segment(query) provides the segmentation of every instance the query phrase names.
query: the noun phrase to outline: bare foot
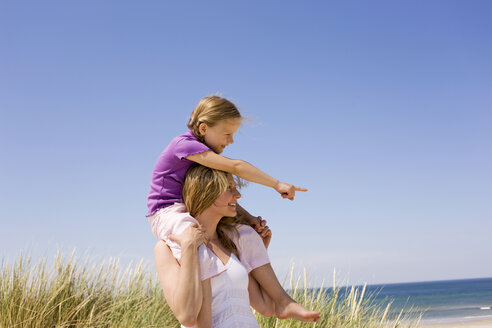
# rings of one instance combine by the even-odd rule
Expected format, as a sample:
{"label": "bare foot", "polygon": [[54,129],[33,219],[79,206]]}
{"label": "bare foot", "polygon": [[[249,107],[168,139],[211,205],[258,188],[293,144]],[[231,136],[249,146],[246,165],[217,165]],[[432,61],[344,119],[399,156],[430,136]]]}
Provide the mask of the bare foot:
{"label": "bare foot", "polygon": [[285,319],[290,318],[301,321],[308,322],[314,322],[320,320],[320,312],[317,312],[308,310],[299,304],[292,300],[292,301],[283,307],[276,305],[275,309],[276,315],[279,319]]}

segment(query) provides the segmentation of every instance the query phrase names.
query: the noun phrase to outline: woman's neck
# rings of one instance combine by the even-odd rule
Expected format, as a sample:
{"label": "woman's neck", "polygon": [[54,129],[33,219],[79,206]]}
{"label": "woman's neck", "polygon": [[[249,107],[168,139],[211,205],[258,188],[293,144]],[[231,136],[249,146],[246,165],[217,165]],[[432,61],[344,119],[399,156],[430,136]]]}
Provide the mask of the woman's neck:
{"label": "woman's neck", "polygon": [[209,240],[214,240],[218,238],[217,232],[216,231],[217,225],[221,218],[219,215],[215,214],[207,209],[205,211],[196,217],[205,233],[205,237]]}

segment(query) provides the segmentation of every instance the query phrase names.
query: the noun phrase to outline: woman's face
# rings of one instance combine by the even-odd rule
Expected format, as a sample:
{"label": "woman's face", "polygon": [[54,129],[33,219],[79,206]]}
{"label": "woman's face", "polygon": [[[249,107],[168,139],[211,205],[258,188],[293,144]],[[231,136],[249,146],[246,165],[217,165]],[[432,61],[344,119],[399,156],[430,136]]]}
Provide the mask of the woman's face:
{"label": "woman's face", "polygon": [[218,197],[212,206],[224,217],[234,217],[237,213],[236,209],[237,201],[241,196],[241,195],[236,188],[235,182],[231,174],[228,174],[227,177],[228,183],[229,185],[227,190]]}

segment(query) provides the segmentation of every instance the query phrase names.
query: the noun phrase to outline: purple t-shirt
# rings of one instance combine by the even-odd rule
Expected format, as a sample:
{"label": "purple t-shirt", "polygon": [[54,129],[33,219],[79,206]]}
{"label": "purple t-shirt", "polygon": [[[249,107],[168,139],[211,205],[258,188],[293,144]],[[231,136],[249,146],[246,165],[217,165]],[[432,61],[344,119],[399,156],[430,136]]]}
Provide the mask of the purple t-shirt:
{"label": "purple t-shirt", "polygon": [[153,215],[157,210],[171,205],[177,202],[183,202],[182,197],[182,188],[185,177],[188,170],[195,162],[185,159],[190,155],[200,153],[211,150],[208,146],[198,140],[194,135],[190,129],[188,132],[182,135],[175,137],[160,155],[156,163],[152,174],[150,191],[147,201],[148,210],[147,217]]}

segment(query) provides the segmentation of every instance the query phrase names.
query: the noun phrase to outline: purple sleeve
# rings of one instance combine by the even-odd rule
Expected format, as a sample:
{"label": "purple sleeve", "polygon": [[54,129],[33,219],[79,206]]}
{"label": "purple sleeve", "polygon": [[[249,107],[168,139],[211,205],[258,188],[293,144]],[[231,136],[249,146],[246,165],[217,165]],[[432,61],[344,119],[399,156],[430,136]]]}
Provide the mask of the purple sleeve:
{"label": "purple sleeve", "polygon": [[203,153],[203,152],[211,150],[210,148],[203,143],[198,141],[199,140],[181,139],[175,146],[174,152],[177,157],[181,160],[185,159],[189,156],[194,154]]}

